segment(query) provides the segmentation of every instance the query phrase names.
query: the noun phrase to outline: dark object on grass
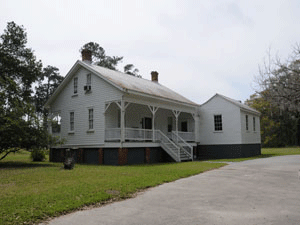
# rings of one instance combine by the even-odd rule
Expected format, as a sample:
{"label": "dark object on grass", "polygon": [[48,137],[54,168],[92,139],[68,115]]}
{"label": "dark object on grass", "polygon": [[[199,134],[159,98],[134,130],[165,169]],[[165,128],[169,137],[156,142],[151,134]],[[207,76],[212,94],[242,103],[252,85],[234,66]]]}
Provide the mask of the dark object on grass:
{"label": "dark object on grass", "polygon": [[72,154],[69,148],[68,150],[67,148],[66,153],[66,157],[64,163],[64,169],[70,169],[70,170],[74,168],[75,162]]}

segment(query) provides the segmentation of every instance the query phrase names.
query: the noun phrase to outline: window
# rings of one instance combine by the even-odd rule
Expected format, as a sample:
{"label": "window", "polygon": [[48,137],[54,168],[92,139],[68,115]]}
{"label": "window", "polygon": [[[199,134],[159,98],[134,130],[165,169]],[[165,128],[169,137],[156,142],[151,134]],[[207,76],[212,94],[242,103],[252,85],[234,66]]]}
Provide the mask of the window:
{"label": "window", "polygon": [[224,130],[222,128],[222,115],[214,115],[214,125],[215,131],[220,131]]}
{"label": "window", "polygon": [[86,85],[89,86],[91,86],[91,74],[87,74],[87,81]]}
{"label": "window", "polygon": [[167,127],[169,133],[170,132],[172,131],[173,118],[172,117],[168,117],[168,129]]}
{"label": "window", "polygon": [[70,112],[70,131],[74,131],[74,112]]}
{"label": "window", "polygon": [[248,115],[245,116],[246,122],[246,131],[250,130],[249,129],[248,122]]}
{"label": "window", "polygon": [[253,117],[253,129],[254,133],[256,130],[256,126],[254,125],[256,125],[255,122],[255,117]]}
{"label": "window", "polygon": [[89,128],[90,130],[93,129],[93,109],[89,109]]}
{"label": "window", "polygon": [[77,94],[78,86],[78,77],[75,77],[74,80],[74,94]]}
{"label": "window", "polygon": [[60,133],[61,129],[61,118],[60,113],[54,113],[53,116],[53,118],[51,122],[52,132],[53,133]]}

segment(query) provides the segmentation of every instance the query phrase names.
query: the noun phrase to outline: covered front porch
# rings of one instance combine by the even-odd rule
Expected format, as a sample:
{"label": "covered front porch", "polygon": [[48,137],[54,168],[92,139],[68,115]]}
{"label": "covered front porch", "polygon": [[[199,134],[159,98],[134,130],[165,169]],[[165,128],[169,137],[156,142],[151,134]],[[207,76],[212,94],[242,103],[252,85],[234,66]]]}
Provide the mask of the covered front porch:
{"label": "covered front porch", "polygon": [[195,136],[196,122],[197,118],[195,112],[169,106],[165,107],[144,103],[145,104],[122,100],[116,101],[106,102],[105,109],[105,141],[107,144],[118,143],[130,144],[139,143],[157,143],[177,161],[180,161],[184,159],[192,159],[192,153],[193,149],[192,145],[196,143]]}
{"label": "covered front porch", "polygon": [[146,105],[128,102],[126,101],[114,101],[106,103],[105,114],[105,141],[110,142],[123,142],[134,141],[132,142],[140,141],[142,142],[157,141],[155,135],[158,131],[158,130],[168,137],[172,139],[172,136],[177,135],[187,142],[195,142],[195,114],[190,112],[186,112],[174,109],[168,109],[150,105]]}

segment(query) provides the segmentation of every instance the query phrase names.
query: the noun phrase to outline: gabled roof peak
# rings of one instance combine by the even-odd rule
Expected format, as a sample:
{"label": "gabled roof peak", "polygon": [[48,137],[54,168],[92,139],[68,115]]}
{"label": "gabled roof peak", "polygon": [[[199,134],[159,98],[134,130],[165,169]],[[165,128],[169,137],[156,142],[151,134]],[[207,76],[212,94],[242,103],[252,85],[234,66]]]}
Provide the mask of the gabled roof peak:
{"label": "gabled roof peak", "polygon": [[244,111],[249,111],[255,114],[259,115],[262,114],[258,111],[252,108],[247,105],[243,104],[242,101],[239,100],[235,100],[233,99],[218,93],[217,93],[207,101],[200,106],[202,106],[209,102],[210,101],[214,98],[218,96],[227,101],[237,106],[241,109],[246,110]]}

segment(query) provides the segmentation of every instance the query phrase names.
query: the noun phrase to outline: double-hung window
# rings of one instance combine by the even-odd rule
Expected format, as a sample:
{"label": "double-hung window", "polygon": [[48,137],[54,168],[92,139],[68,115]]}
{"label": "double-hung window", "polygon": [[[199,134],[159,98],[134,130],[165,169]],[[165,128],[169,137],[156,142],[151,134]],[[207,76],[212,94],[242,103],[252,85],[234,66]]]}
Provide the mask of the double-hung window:
{"label": "double-hung window", "polygon": [[89,86],[91,86],[91,74],[87,74],[87,81],[86,85]]}
{"label": "double-hung window", "polygon": [[78,90],[78,77],[75,77],[74,80],[74,94],[77,94]]}
{"label": "double-hung window", "polygon": [[92,130],[93,128],[93,109],[89,109],[89,119],[88,117],[89,125],[89,130]]}
{"label": "double-hung window", "polygon": [[70,131],[74,131],[74,118],[75,120],[74,116],[74,112],[70,112]]}
{"label": "double-hung window", "polygon": [[222,116],[221,114],[219,115],[214,115],[214,130],[217,131],[221,131],[223,130],[222,123]]}

